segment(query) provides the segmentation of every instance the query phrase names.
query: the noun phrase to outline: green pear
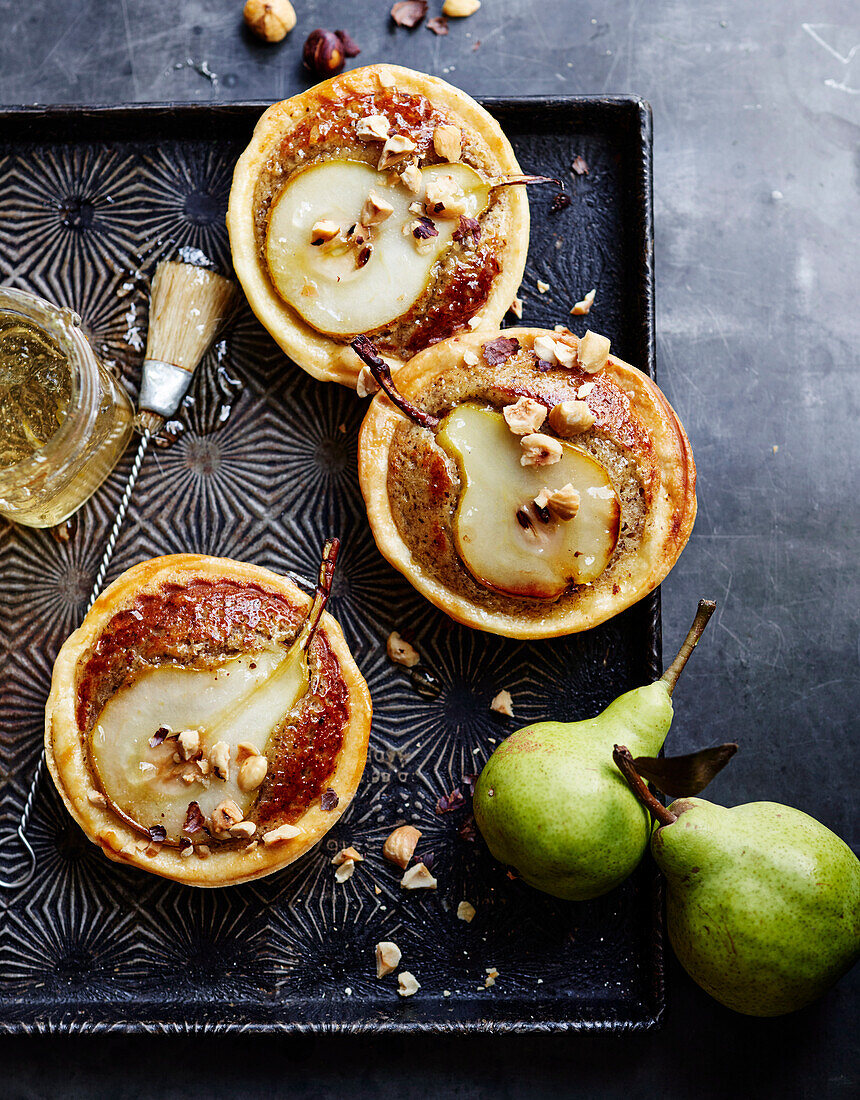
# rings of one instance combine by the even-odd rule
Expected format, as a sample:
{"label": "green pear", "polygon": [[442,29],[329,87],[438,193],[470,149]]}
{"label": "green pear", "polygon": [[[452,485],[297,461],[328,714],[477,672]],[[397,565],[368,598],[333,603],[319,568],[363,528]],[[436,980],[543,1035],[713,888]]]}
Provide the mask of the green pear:
{"label": "green pear", "polygon": [[523,728],[506,739],[489,758],[477,782],[473,803],[476,822],[494,857],[515,868],[522,880],[546,893],[569,900],[584,900],[604,894],[622,882],[638,865],[648,844],[651,829],[649,816],[612,761],[612,746],[623,738],[641,754],[654,755],[660,750],[673,718],[672,694],[676,681],[715,607],[713,603],[701,600],[695,621],[675,661],[660,680],[621,695],[596,717],[575,722],[546,721]]}
{"label": "green pear", "polygon": [[650,843],[654,858],[666,877],[668,932],[675,954],[693,979],[710,995],[733,1010],[755,1016],[775,1016],[794,1011],[815,1000],[860,957],[860,861],[839,837],[810,816],[788,806],[765,801],[727,809],[698,798],[684,798],[665,808]]}

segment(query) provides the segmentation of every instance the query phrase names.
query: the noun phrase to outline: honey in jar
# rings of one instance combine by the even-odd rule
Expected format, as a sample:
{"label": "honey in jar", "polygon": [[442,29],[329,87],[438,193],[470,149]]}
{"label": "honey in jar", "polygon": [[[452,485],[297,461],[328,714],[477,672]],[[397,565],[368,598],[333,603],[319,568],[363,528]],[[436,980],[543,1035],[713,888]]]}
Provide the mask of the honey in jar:
{"label": "honey in jar", "polygon": [[125,390],[98,360],[80,328],[80,321],[75,314],[24,292],[0,287],[0,514],[19,523],[41,528],[56,525],[76,511],[104,481],[125,449],[132,430],[133,410]]}

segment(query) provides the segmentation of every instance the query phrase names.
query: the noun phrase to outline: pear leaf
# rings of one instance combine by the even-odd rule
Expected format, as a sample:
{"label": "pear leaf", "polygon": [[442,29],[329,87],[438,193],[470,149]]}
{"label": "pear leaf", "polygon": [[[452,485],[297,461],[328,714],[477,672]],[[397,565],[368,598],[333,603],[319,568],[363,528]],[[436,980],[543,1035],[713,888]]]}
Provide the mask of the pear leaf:
{"label": "pear leaf", "polygon": [[673,798],[698,795],[728,763],[738,749],[737,743],[726,743],[688,754],[671,757],[638,757],[633,760],[633,766],[644,779],[665,794]]}

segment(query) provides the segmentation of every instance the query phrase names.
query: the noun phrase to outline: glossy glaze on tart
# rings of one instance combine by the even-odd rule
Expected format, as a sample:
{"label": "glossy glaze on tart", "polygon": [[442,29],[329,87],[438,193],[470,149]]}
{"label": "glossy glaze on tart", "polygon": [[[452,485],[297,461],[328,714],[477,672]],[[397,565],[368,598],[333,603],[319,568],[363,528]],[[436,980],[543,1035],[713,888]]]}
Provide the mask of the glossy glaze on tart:
{"label": "glossy glaze on tart", "polygon": [[[476,317],[484,327],[497,325],[513,299],[521,280],[528,246],[529,216],[524,186],[487,187],[485,182],[520,175],[513,149],[496,121],[468,95],[439,79],[397,66],[376,65],[349,71],[270,108],[257,124],[252,141],[237,162],[229,203],[228,224],[234,266],[253,310],[286,353],[316,378],[355,385],[361,365],[349,347],[350,336],[368,332],[394,368],[422,349],[467,327]],[[466,217],[438,213],[427,202],[429,182],[440,186],[449,178],[463,191]],[[364,200],[371,192],[396,210],[361,232]],[[333,220],[340,232],[336,239],[314,239],[314,226]],[[389,138],[405,138],[415,149],[385,151]],[[408,176],[410,165],[423,179]]]}
{"label": "glossy glaze on tart", "polygon": [[127,571],[104,592],[57,656],[46,712],[46,754],[51,775],[71,814],[108,857],[193,886],[218,886],[239,883],[271,873],[302,855],[334,825],[353,797],[365,764],[371,713],[370,696],[334,618],[323,612],[312,634],[307,631],[312,600],[290,582],[266,569],[226,559],[176,554],[143,562]]}
{"label": "glossy glaze on tart", "polygon": [[[580,342],[571,333],[526,329],[461,334],[420,353],[395,375],[396,390],[430,422],[418,424],[381,393],[373,399],[359,435],[359,474],[372,530],[381,552],[424,596],[460,623],[516,638],[552,637],[591,628],[639,600],[658,585],[673,566],[690,535],[696,513],[695,466],[685,431],[660,389],[640,371],[610,355],[604,368],[592,374],[576,362]],[[467,510],[463,503],[471,474],[452,451],[450,426],[473,433],[489,422],[489,458]],[[569,534],[574,538],[563,550],[577,555],[576,538],[580,538],[589,569],[572,558],[559,565],[568,580],[560,591],[553,588],[557,574],[528,569],[529,546],[555,554]],[[520,472],[520,457],[527,452],[530,435],[551,437],[545,448],[562,450],[564,460]],[[503,410],[524,401],[539,409],[535,431],[506,431]],[[586,416],[587,428],[558,431],[552,427],[554,409],[567,403]],[[501,523],[492,500],[501,479],[516,487],[524,476],[527,490],[517,488]],[[538,490],[546,488],[561,502],[572,481],[580,511],[571,520]],[[564,342],[560,352],[570,367],[540,358],[547,340]],[[587,515],[583,508],[594,498],[608,502],[602,513]],[[501,547],[515,546],[507,577]],[[467,540],[484,540],[481,556]]]}

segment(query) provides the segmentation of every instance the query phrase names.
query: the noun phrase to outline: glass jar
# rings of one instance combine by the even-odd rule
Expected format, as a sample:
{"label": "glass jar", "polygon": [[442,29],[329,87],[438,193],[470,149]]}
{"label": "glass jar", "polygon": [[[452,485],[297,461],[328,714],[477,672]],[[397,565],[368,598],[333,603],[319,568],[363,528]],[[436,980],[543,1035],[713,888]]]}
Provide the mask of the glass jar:
{"label": "glass jar", "polygon": [[[27,292],[0,286],[0,316],[16,316],[47,335],[69,364],[70,390],[64,415],[54,433],[35,451],[11,465],[0,466],[0,513],[13,521],[35,527],[49,527],[60,523],[77,510],[98,488],[119,460],[131,435],[134,412],[129,397],[119,381],[101,364],[80,327],[80,318],[68,308],[62,308]],[[0,433],[13,430],[16,425],[0,423]]]}

